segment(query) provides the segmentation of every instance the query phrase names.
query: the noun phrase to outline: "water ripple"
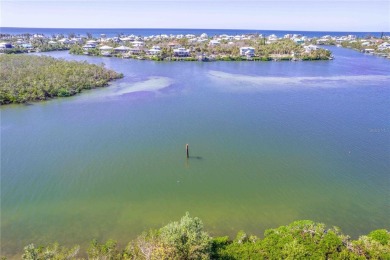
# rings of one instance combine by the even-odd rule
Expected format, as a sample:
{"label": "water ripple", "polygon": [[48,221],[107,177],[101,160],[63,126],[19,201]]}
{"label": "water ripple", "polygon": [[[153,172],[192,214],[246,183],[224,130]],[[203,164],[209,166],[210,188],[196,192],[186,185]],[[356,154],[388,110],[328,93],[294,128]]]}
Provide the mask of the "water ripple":
{"label": "water ripple", "polygon": [[351,75],[331,76],[309,77],[278,77],[256,76],[252,76],[241,74],[226,73],[226,72],[210,70],[208,73],[209,78],[210,78],[217,83],[222,83],[214,85],[217,87],[229,91],[254,91],[277,90],[281,90],[291,88],[334,88],[350,86],[364,86],[377,85],[390,86],[390,76],[384,75]]}

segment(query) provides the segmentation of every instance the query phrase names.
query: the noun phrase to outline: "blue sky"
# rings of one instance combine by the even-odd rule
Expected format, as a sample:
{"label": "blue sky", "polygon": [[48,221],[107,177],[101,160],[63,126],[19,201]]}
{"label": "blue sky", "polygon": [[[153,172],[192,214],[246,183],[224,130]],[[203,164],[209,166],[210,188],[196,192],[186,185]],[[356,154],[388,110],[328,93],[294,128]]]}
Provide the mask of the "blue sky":
{"label": "blue sky", "polygon": [[0,0],[0,27],[32,27],[55,28],[166,28],[243,29],[276,30],[343,31],[390,31],[390,0],[383,1],[369,0],[347,0],[341,1],[331,0],[293,1],[295,0],[271,1],[253,0],[235,1],[213,0],[175,0],[171,1],[161,0],[150,1],[116,0],[111,1],[107,0],[70,0],[66,1],[48,0],[43,1],[25,0]]}

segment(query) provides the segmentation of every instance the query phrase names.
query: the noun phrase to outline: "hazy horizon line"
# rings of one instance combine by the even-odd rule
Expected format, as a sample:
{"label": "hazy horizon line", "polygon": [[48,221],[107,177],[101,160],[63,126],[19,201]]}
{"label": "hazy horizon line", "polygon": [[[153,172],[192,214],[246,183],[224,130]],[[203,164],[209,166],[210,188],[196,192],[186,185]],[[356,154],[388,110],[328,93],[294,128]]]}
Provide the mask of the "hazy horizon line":
{"label": "hazy horizon line", "polygon": [[338,30],[316,30],[286,29],[280,30],[282,29],[258,29],[228,28],[198,28],[176,27],[177,28],[169,27],[30,27],[10,26],[0,26],[0,30],[2,28],[29,29],[78,29],[76,30],[85,29],[157,29],[170,30],[168,29],[175,30],[230,30],[253,31],[282,31],[280,32],[287,31],[292,32],[296,31],[303,32],[347,32],[366,33],[364,32],[371,33],[390,33],[386,31],[370,31]]}

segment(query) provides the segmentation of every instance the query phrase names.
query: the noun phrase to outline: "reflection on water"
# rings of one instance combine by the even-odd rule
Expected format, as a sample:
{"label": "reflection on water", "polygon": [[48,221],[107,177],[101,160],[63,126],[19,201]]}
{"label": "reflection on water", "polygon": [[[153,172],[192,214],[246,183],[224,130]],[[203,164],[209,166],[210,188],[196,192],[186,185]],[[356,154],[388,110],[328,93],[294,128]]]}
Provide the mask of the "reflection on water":
{"label": "reflection on water", "polygon": [[95,89],[92,91],[88,91],[83,95],[77,96],[77,101],[86,102],[96,102],[103,99],[110,99],[117,98],[121,95],[125,95],[133,93],[145,92],[150,93],[156,93],[172,85],[174,81],[170,78],[166,77],[150,77],[145,80],[138,81],[132,82],[127,81],[127,79],[123,80],[119,80],[116,82],[111,82],[109,86],[105,88]]}
{"label": "reflection on water", "polygon": [[379,86],[383,84],[387,84],[390,80],[390,75],[369,75],[339,76],[329,76],[325,77],[321,76],[311,77],[281,77],[259,76],[251,76],[240,74],[236,74],[217,71],[209,71],[209,76],[217,83],[215,86],[226,90],[235,91],[251,91],[274,90],[297,88],[306,88],[310,87],[331,88],[368,86]]}

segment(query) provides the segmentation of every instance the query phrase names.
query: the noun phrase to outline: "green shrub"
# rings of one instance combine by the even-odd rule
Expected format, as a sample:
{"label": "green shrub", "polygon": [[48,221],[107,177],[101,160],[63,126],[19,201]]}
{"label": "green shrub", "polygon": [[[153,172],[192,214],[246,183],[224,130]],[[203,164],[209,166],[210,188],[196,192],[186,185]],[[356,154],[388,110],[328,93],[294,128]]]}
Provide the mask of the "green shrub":
{"label": "green shrub", "polygon": [[381,230],[375,230],[369,233],[368,237],[382,244],[383,245],[387,245],[390,241],[390,234],[387,230],[383,229],[379,229]]}
{"label": "green shrub", "polygon": [[118,252],[117,247],[117,243],[116,241],[111,239],[106,241],[106,243],[102,244],[98,243],[98,242],[95,238],[93,241],[92,239],[90,246],[87,251],[87,252],[89,259],[97,259],[95,260],[104,259],[120,259],[120,255]]}
{"label": "green shrub", "polygon": [[212,246],[211,237],[207,233],[203,231],[203,224],[201,220],[196,217],[192,219],[187,211],[185,216],[181,218],[180,222],[173,222],[160,229],[160,238],[163,243],[174,248],[175,250],[175,258],[180,259],[209,259],[211,251],[211,244]]}
{"label": "green shrub", "polygon": [[80,247],[78,246],[72,247],[74,248],[69,249],[65,247],[61,247],[58,243],[55,243],[44,248],[43,246],[37,247],[36,248],[34,244],[27,245],[29,246],[24,247],[24,252],[22,256],[22,259],[31,260],[45,260],[49,259],[52,260],[56,260],[75,259],[75,258],[79,251]]}

